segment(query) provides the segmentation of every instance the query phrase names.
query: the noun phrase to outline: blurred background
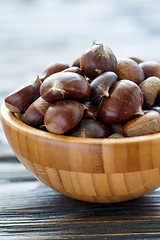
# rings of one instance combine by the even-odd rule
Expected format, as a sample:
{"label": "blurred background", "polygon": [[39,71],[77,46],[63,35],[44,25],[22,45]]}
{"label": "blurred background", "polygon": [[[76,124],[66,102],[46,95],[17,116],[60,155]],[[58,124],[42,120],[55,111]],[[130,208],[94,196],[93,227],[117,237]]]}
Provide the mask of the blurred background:
{"label": "blurred background", "polygon": [[[160,61],[160,0],[133,0],[129,1],[125,0],[47,0],[0,0],[0,103],[12,91],[27,81],[35,79],[36,75],[40,75],[48,64],[57,60],[62,60],[70,64],[87,48],[91,45],[93,40],[104,43],[110,47],[117,57],[117,58],[135,56],[145,60],[155,60]],[[3,132],[1,124],[0,125],[0,157],[5,156],[14,155],[8,144]]]}

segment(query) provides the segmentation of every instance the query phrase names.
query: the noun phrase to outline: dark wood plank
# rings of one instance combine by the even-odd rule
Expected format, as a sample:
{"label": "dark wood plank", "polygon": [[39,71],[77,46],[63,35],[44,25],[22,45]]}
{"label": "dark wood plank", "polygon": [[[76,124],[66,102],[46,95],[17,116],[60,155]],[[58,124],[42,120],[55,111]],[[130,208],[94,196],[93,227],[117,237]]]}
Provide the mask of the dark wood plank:
{"label": "dark wood plank", "polygon": [[68,198],[48,188],[31,176],[19,162],[6,160],[6,162],[0,160],[0,236],[3,239],[83,239],[160,239],[160,189],[158,189],[152,193],[135,200],[121,203],[107,204],[95,204],[82,202]]}

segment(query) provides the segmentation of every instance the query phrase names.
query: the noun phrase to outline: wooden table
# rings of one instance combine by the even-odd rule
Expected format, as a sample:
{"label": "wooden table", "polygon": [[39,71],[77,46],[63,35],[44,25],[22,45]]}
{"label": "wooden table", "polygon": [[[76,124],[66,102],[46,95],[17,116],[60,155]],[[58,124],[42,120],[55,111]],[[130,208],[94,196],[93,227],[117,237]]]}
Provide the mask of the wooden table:
{"label": "wooden table", "polygon": [[38,181],[32,176],[27,171],[14,157],[0,159],[0,239],[53,239],[130,239],[160,239],[160,188],[150,194],[135,200],[121,203],[107,204],[95,204],[77,201],[64,196],[50,189]]}

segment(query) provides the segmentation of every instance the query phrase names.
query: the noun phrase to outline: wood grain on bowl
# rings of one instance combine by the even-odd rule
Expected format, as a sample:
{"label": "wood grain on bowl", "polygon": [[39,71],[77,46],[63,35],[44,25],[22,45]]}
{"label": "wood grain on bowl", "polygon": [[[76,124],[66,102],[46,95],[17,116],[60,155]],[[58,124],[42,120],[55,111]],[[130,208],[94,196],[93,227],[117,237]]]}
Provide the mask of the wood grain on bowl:
{"label": "wood grain on bowl", "polygon": [[63,194],[76,199],[92,202],[120,202],[136,198],[152,191],[160,186],[160,175],[159,171],[160,167],[160,134],[146,135],[148,136],[116,139],[102,139],[80,138],[57,135],[36,129],[29,126],[19,120],[2,103],[1,112],[1,117],[5,133],[9,143],[20,161],[31,173],[46,185]]}

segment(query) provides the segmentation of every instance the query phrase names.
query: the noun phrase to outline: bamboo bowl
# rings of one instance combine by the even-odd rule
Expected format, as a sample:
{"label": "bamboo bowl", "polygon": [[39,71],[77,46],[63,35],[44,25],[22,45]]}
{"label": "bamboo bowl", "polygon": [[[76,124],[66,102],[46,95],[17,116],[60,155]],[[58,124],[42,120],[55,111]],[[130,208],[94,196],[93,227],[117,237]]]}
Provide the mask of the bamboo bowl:
{"label": "bamboo bowl", "polygon": [[160,134],[156,134],[138,137],[119,139],[90,139],[62,136],[38,130],[25,124],[19,120],[7,109],[3,103],[1,107],[1,118],[4,130],[9,143],[17,157],[26,168],[38,179],[51,188],[65,195],[79,200],[91,202],[101,202],[105,203],[114,202],[119,202],[133,199],[141,196],[154,190],[160,186]]}

